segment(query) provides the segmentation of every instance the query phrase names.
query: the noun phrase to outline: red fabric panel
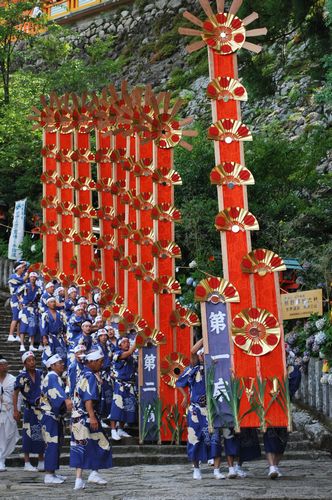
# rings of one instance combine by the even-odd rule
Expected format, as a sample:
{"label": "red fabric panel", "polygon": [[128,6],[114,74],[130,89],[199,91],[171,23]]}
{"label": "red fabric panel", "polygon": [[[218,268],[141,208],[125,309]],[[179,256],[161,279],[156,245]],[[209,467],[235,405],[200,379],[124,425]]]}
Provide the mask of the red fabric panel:
{"label": "red fabric panel", "polygon": [[[86,281],[92,280],[92,272],[90,268],[90,265],[94,257],[94,250],[92,245],[83,245],[81,243],[78,247],[79,257],[79,274],[84,277]],[[77,193],[78,204],[85,204],[92,205],[92,195],[90,190],[79,190]],[[90,137],[88,133],[81,133],[77,132],[77,149],[84,148],[89,149],[90,145]],[[78,177],[82,176],[91,177],[91,167],[90,163],[79,161],[77,164],[77,171]],[[92,219],[87,217],[81,217],[79,220],[79,231],[87,231],[92,234]]]}
{"label": "red fabric panel", "polygon": [[[102,263],[102,277],[113,289],[115,280],[114,273],[114,263],[113,256],[114,250],[105,248],[101,251]],[[114,231],[110,221],[103,219],[105,220],[100,221],[101,236],[114,236]],[[100,203],[99,208],[106,206],[113,206],[113,196],[111,193],[103,192],[99,195]],[[100,166],[100,177],[107,177],[112,179],[113,175],[113,170],[112,163],[102,163]],[[109,135],[107,136],[99,132],[99,142],[100,148],[105,148],[109,149],[111,146],[111,139]]]}
{"label": "red fabric panel", "polygon": [[[61,270],[66,274],[72,274],[77,271],[70,266],[74,253],[74,243],[62,241],[63,242],[59,242],[60,266]],[[60,149],[72,150],[72,134],[64,134],[60,133]],[[61,202],[70,202],[74,203],[74,192],[73,188],[68,189],[66,188],[61,188]],[[60,215],[61,223],[61,227],[66,228],[73,229],[74,225],[74,215]],[[72,162],[61,162],[60,169],[62,175],[67,174],[73,176],[73,166]]]}
{"label": "red fabric panel", "polygon": [[[43,246],[43,263],[51,269],[58,269],[58,256],[57,235],[45,235],[43,238],[44,245]],[[55,209],[47,208],[43,210],[44,215],[43,219],[44,222],[57,221],[57,214]],[[56,146],[56,133],[44,133],[44,146]],[[56,197],[57,193],[56,185],[52,184],[46,184],[45,182],[43,191],[45,196],[51,196]],[[55,159],[49,158],[44,158],[44,171],[56,171],[56,163]]]}

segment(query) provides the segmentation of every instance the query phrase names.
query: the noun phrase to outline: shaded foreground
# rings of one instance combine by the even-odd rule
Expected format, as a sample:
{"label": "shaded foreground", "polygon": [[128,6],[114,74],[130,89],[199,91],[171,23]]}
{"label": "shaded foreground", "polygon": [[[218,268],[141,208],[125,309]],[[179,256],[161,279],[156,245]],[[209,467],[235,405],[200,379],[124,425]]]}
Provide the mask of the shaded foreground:
{"label": "shaded foreground", "polygon": [[185,499],[198,500],[211,498],[234,499],[270,499],[311,499],[332,499],[332,459],[323,452],[320,458],[304,460],[286,460],[281,467],[284,477],[274,481],[267,479],[267,468],[264,461],[255,462],[245,467],[250,475],[247,479],[223,480],[215,480],[212,475],[213,469],[207,466],[202,467],[203,477],[202,481],[192,481],[191,465],[171,465],[159,466],[143,465],[132,467],[116,467],[108,471],[102,471],[102,475],[110,482],[104,487],[91,484],[87,484],[85,490],[80,490],[77,494],[72,490],[74,483],[74,471],[65,466],[61,468],[60,473],[69,476],[64,485],[54,486],[46,486],[43,482],[43,474],[23,472],[21,468],[11,468],[0,474],[0,497],[8,499],[26,498],[76,498],[80,497],[95,499],[110,498],[120,500],[144,499],[179,500]]}

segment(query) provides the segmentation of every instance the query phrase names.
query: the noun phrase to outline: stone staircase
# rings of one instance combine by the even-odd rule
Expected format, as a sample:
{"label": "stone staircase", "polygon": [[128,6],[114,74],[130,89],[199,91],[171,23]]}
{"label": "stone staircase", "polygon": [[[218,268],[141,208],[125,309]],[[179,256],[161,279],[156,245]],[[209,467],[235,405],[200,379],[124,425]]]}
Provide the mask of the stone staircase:
{"label": "stone staircase", "polygon": [[[160,445],[151,444],[139,445],[137,428],[129,428],[128,432],[134,437],[123,439],[117,442],[112,442],[113,462],[115,466],[152,465],[160,465],[183,464],[188,463],[185,444],[179,445],[164,444]],[[8,360],[10,365],[10,373],[15,375],[22,369],[21,356],[18,343],[8,343],[7,339],[11,317],[10,307],[5,307],[4,303],[0,303],[0,315],[1,319],[0,328],[0,354]],[[302,432],[296,431],[290,435],[289,442],[285,456],[285,460],[313,460],[330,456],[329,453],[314,449],[310,441],[306,438]],[[23,456],[21,453],[21,439],[19,441],[14,452],[6,461],[7,466],[17,467],[23,465]],[[66,465],[69,463],[69,448],[70,438],[68,421],[66,428],[66,434],[61,457],[61,464]],[[40,365],[40,353],[36,352],[37,366]],[[33,457],[31,462],[36,464],[37,458]]]}

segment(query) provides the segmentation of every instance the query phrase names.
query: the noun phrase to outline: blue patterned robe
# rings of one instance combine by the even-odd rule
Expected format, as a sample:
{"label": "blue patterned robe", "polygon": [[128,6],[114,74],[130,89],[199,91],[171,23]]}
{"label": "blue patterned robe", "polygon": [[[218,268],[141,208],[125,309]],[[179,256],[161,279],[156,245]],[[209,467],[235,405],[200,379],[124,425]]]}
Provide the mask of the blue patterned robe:
{"label": "blue patterned robe", "polygon": [[25,286],[24,274],[20,276],[14,272],[9,278],[8,283],[10,295],[11,295],[10,300],[10,304],[12,312],[12,320],[19,320],[19,314],[20,310],[19,306],[21,295],[23,294]]}
{"label": "blue patterned robe", "polygon": [[65,321],[63,315],[57,310],[55,319],[48,309],[47,312],[43,313],[41,319],[41,324],[40,328],[41,332],[41,336],[46,336],[48,340],[48,345],[44,347],[44,350],[42,356],[42,362],[44,363],[51,356],[55,354],[59,354],[64,361],[67,362],[67,345],[63,335],[66,331],[66,326]]}
{"label": "blue patterned robe", "polygon": [[26,334],[30,336],[34,336],[36,341],[39,340],[39,310],[38,303],[40,298],[42,294],[42,290],[39,286],[35,285],[33,289],[31,282],[25,286],[23,297],[23,309],[21,312],[20,317],[21,321],[20,332]]}
{"label": "blue patterned robe", "polygon": [[68,368],[68,374],[69,390],[69,394],[71,398],[73,398],[77,382],[81,373],[84,368],[84,364],[80,362],[75,358],[73,362],[71,362]]}
{"label": "blue patterned robe", "polygon": [[190,405],[188,409],[187,419],[188,433],[187,452],[189,460],[205,462],[210,459],[221,456],[221,448],[220,429],[215,429],[213,433],[209,433],[208,419],[206,401],[206,394],[204,370],[204,365],[197,365],[195,366],[190,366],[184,370],[176,382],[176,386],[184,388],[189,386],[190,394]]}
{"label": "blue patterned robe", "polygon": [[104,356],[104,360],[103,365],[101,371],[102,384],[101,401],[101,407],[100,412],[102,417],[107,418],[110,414],[113,397],[113,393],[114,381],[112,377],[111,368],[112,363],[110,355],[113,351],[112,347],[107,344],[105,346],[97,342],[96,346],[103,352]]}
{"label": "blue patterned robe", "polygon": [[[72,429],[70,451],[70,466],[75,468],[90,469],[95,470],[112,467],[112,455],[110,443],[103,431],[99,415],[101,391],[101,383],[98,379],[96,374],[92,372],[89,368],[85,368],[82,373],[78,381],[73,402],[74,406],[71,425]],[[92,401],[96,417],[98,421],[98,427],[97,431],[93,431],[90,427],[90,420],[85,405],[85,401]]]}
{"label": "blue patterned robe", "polygon": [[111,420],[128,423],[129,424],[137,422],[137,410],[136,385],[136,360],[132,355],[122,361],[120,357],[123,352],[121,349],[116,349],[113,355],[113,368],[115,376],[113,397],[110,416]]}
{"label": "blue patterned robe", "polygon": [[34,382],[28,372],[24,370],[17,376],[14,389],[19,390],[22,395],[24,403],[22,439],[22,448],[24,453],[29,453],[40,454],[44,452],[45,445],[42,437],[40,420],[41,416],[40,407],[41,385],[42,381],[42,371],[37,369],[35,371],[35,380]]}
{"label": "blue patterned robe", "polygon": [[45,453],[45,470],[53,472],[59,468],[60,450],[64,434],[64,425],[63,418],[66,411],[65,401],[67,398],[63,382],[59,376],[54,372],[50,370],[45,377],[42,384],[41,406],[42,414],[41,422],[43,435],[46,446]]}
{"label": "blue patterned robe", "polygon": [[65,300],[64,306],[65,310],[65,312],[68,322],[71,317],[73,313],[74,309],[74,308],[77,304],[77,299],[74,300],[69,298],[70,299]]}

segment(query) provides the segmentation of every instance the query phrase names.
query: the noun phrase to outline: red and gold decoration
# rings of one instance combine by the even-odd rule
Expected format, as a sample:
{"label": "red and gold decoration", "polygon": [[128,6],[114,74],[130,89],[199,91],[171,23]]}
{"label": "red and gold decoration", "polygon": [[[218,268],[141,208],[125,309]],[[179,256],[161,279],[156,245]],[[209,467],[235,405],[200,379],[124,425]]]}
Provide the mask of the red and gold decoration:
{"label": "red and gold decoration", "polygon": [[[63,283],[79,285],[85,295],[99,293],[103,319],[118,326],[121,336],[134,329],[137,334],[137,344],[141,349],[139,361],[140,397],[147,402],[148,392],[144,382],[154,383],[155,389],[165,406],[177,404],[177,391],[160,380],[160,363],[167,354],[179,349],[188,359],[192,343],[194,319],[189,311],[184,315],[182,327],[170,321],[172,312],[176,310],[175,295],[181,292],[180,284],[175,280],[175,258],[181,257],[181,250],[174,240],[174,223],[181,219],[181,213],[174,205],[174,186],[182,184],[181,177],[173,168],[173,149],[178,145],[190,150],[192,146],[185,140],[198,134],[188,128],[193,118],[179,119],[182,100],[173,101],[170,93],[155,94],[150,87],[129,89],[126,82],[122,82],[120,93],[111,85],[103,90],[100,95],[73,95],[41,97],[42,110],[34,108],[32,119],[44,132],[42,153],[43,161],[43,223],[38,230],[44,239],[44,263],[50,278],[59,279],[59,273],[54,269],[61,269]],[[154,370],[146,378],[145,365]],[[163,439],[171,439],[167,430]]]}
{"label": "red and gold decoration", "polygon": [[[252,391],[258,393],[258,389],[270,385],[266,382],[275,378],[284,380],[286,373],[278,278],[277,273],[284,268],[283,260],[271,251],[263,249],[252,250],[250,234],[259,227],[255,214],[251,213],[248,205],[247,186],[254,184],[254,173],[245,167],[244,143],[254,140],[249,126],[243,123],[240,105],[250,98],[238,75],[237,51],[245,49],[258,54],[263,48],[250,40],[251,36],[255,38],[266,34],[266,28],[247,29],[259,16],[254,12],[242,20],[239,13],[243,0],[233,0],[229,5],[223,0],[199,0],[204,16],[199,18],[187,11],[182,15],[189,22],[188,26],[179,29],[180,34],[190,37],[197,37],[187,47],[188,52],[194,52],[206,46],[209,64],[209,83],[206,90],[208,97],[211,101],[213,122],[207,132],[208,138],[214,142],[215,156],[215,165],[210,174],[211,183],[216,185],[219,207],[215,220],[216,229],[220,232],[224,280],[231,282],[237,294],[237,301],[227,302],[227,286],[222,292],[219,286],[204,280],[196,288],[196,300],[200,301],[202,310],[203,332],[206,348],[212,350],[222,335],[213,336],[218,328],[228,332],[231,349],[231,366],[236,380],[253,380]],[[265,425],[290,427],[291,423],[287,415],[267,389],[261,403],[268,409]],[[250,405],[244,392],[240,405],[241,426],[246,427],[262,426],[259,415],[249,411]],[[220,352],[226,352],[228,347],[220,343]],[[219,320],[228,321],[226,326],[217,323],[217,313]],[[207,368],[212,356],[206,358]],[[218,375],[224,379],[228,374]]]}

